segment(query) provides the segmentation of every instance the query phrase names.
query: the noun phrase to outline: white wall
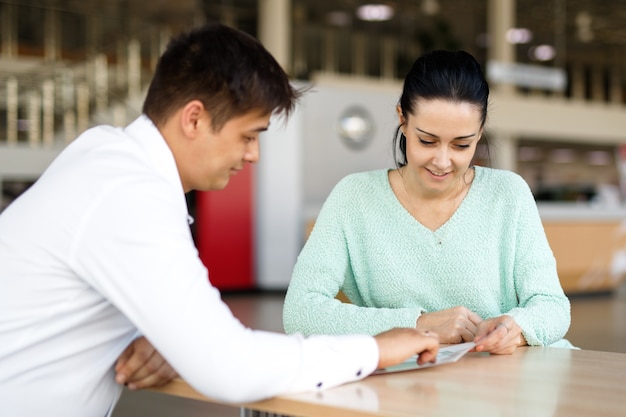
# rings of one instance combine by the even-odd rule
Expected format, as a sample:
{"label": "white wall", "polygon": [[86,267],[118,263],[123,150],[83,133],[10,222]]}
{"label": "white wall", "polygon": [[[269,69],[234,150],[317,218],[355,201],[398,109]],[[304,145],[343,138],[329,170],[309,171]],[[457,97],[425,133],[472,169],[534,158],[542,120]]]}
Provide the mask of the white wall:
{"label": "white wall", "polygon": [[255,204],[255,242],[256,285],[262,289],[285,289],[290,279],[292,269],[302,244],[302,173],[301,169],[302,161],[302,111],[298,108],[287,122],[282,118],[272,118],[269,130],[260,136],[260,160],[256,167]]}
{"label": "white wall", "polygon": [[[303,114],[303,165],[302,163],[304,211],[308,221],[315,218],[322,204],[336,183],[344,176],[354,172],[394,166],[392,154],[392,140],[399,121],[395,110],[401,90],[401,85],[393,83],[379,83],[351,78],[335,81],[332,77],[319,78],[307,95],[302,107]],[[373,137],[367,148],[356,150],[349,148],[341,139],[338,133],[338,124],[340,116],[346,109],[355,105],[365,108],[372,118],[374,123]]]}

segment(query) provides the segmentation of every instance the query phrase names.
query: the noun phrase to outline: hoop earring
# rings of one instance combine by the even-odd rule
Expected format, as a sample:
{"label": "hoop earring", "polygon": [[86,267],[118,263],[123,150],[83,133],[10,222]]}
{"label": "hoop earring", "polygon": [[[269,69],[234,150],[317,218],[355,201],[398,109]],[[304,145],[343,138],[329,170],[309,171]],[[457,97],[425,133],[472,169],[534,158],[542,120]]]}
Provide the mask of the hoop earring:
{"label": "hoop earring", "polygon": [[[406,136],[402,130],[402,126],[399,126],[397,130],[396,135],[394,142],[395,144],[393,152],[394,154],[395,163],[398,168],[407,165],[406,150]],[[400,154],[400,159],[397,158],[396,153],[396,148]]]}
{"label": "hoop earring", "polygon": [[404,132],[403,132],[401,127],[399,127],[397,131],[395,142],[399,144],[403,137],[405,138]]}

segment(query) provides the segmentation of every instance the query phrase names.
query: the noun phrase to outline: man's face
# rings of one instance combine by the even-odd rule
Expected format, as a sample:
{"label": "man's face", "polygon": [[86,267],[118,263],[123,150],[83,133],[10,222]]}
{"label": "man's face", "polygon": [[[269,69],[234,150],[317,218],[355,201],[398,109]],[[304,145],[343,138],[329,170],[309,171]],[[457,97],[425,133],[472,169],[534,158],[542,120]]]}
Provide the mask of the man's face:
{"label": "man's face", "polygon": [[256,111],[232,118],[217,132],[213,130],[208,113],[203,114],[198,138],[193,143],[189,158],[185,166],[185,173],[182,177],[185,191],[193,189],[202,191],[223,189],[228,184],[230,177],[243,169],[245,163],[256,163],[259,158],[259,134],[268,129],[270,115]]}

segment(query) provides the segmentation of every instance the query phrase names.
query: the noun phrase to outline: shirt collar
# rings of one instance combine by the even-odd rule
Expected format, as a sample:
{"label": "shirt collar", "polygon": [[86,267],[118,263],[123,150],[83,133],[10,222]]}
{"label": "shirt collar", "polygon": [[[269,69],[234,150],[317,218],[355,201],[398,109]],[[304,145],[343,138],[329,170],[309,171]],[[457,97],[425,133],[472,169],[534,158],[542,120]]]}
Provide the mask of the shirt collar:
{"label": "shirt collar", "polygon": [[124,129],[125,133],[132,137],[145,150],[148,157],[153,163],[156,170],[169,182],[178,186],[184,195],[184,191],[174,156],[164,138],[158,129],[150,119],[146,115],[142,114]]}

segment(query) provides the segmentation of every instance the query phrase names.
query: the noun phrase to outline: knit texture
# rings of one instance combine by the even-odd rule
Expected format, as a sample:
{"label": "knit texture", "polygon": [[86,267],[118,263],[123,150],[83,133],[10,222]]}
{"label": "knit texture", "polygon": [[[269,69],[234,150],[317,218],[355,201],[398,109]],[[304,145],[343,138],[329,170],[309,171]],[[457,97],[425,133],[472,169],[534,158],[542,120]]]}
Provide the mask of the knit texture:
{"label": "knit texture", "polygon": [[[529,345],[547,345],[560,341],[570,325],[570,305],[560,285],[554,257],[547,240],[532,193],[524,180],[514,172],[476,167],[474,180],[465,198],[450,219],[437,230],[432,231],[420,224],[399,202],[390,186],[386,169],[353,174],[346,177],[337,184],[322,207],[312,232],[298,258],[285,300],[283,322],[287,333],[319,334],[378,333],[394,327],[415,327],[416,321],[423,312],[438,311],[457,306],[465,306],[485,319],[505,314],[512,316],[521,328]],[[351,304],[334,299],[339,290],[344,292]]]}

